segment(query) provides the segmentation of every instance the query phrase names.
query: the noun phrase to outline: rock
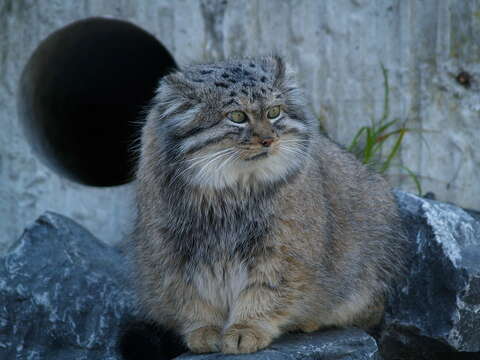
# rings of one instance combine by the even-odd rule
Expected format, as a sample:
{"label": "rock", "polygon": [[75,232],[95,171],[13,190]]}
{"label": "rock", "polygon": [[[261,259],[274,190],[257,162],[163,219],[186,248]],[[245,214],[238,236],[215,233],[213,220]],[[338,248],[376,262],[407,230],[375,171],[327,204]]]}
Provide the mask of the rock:
{"label": "rock", "polygon": [[[408,275],[396,288],[390,300],[380,341],[380,347],[385,358],[401,359],[415,357],[415,359],[436,359],[438,354],[457,351],[466,352],[480,352],[480,222],[463,210],[455,206],[421,198],[400,191],[396,193],[400,209],[405,220],[411,241],[410,255],[412,260],[408,267]],[[480,353],[471,356],[480,357]]]}
{"label": "rock", "polygon": [[[0,259],[0,356],[1,360],[20,359],[84,359],[121,360],[118,350],[135,359],[170,358],[182,352],[182,348],[171,335],[154,326],[135,321],[139,318],[135,311],[133,291],[128,287],[128,266],[124,257],[115,249],[105,245],[72,220],[53,213],[46,213],[27,229],[6,257]],[[337,359],[379,359],[376,341],[361,330],[351,329],[311,334],[294,334],[286,336],[267,349],[244,357],[308,358]],[[222,353],[194,357],[199,360],[204,357],[222,357]],[[158,346],[160,339],[169,339],[165,346]],[[190,358],[192,355],[183,355],[181,359]],[[119,334],[125,323],[129,325]]]}
{"label": "rock", "polygon": [[[135,325],[121,336],[122,324],[138,319],[135,309],[133,292],[129,287],[129,267],[124,257],[115,249],[105,245],[80,226],[65,217],[47,212],[28,228],[8,255],[0,260],[0,359],[94,359],[120,360],[116,342],[121,338],[119,349],[136,359],[169,358],[182,352],[170,335],[149,325]],[[379,347],[384,359],[438,359],[438,354],[459,351],[472,353],[471,359],[480,358],[480,221],[457,207],[397,191],[396,196],[410,235],[411,242],[408,275],[395,289],[390,299],[383,326],[379,335]],[[380,359],[375,340],[359,329],[346,329],[307,334],[292,334],[282,337],[268,348],[257,353],[241,356],[243,360],[254,359]],[[195,355],[195,360],[208,360],[225,356],[221,354]],[[191,360],[192,354],[183,354],[178,360]],[[159,354],[150,357],[150,349]],[[232,360],[240,356],[229,356]]]}
{"label": "rock", "polygon": [[375,340],[363,331],[358,329],[348,329],[344,330],[335,330],[306,334],[291,334],[284,336],[265,349],[255,353],[243,355],[226,355],[219,353],[196,355],[190,353],[182,355],[176,358],[178,360],[212,360],[216,359],[243,360],[312,360],[317,359],[328,360],[332,359],[339,360],[344,359],[355,360],[380,359],[377,346]]}
{"label": "rock", "polygon": [[133,313],[134,304],[132,291],[127,288],[128,276],[124,257],[116,250],[103,244],[80,226],[65,217],[52,213],[46,213],[27,229],[8,255],[0,260],[0,360],[19,359],[96,359],[109,360],[120,359],[116,352],[116,345],[120,324]]}

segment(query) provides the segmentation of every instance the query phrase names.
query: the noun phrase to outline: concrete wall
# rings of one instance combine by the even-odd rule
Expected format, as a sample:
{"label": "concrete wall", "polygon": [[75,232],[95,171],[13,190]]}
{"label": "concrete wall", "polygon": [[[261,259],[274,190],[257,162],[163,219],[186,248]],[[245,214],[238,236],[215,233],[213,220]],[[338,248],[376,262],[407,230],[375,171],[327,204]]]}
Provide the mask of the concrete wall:
{"label": "concrete wall", "polygon": [[[169,0],[67,0],[61,1],[39,0],[2,0],[0,4],[0,191],[0,244],[5,246],[18,237],[24,227],[47,208],[72,217],[106,242],[116,242],[128,233],[132,216],[132,185],[107,188],[97,188],[80,185],[65,179],[43,165],[29,147],[19,125],[16,107],[17,86],[22,69],[39,43],[54,31],[74,21],[93,16],[109,16],[134,23],[156,36],[180,64],[221,59],[226,57],[260,54],[276,51],[285,54],[298,70],[300,80],[315,111],[332,137],[347,144],[358,128],[381,116],[383,107],[383,83],[381,63],[388,69],[390,82],[390,116],[408,120],[409,127],[429,130],[420,134],[408,134],[401,156],[402,162],[420,175],[424,191],[433,191],[440,200],[450,201],[469,208],[480,209],[480,152],[474,149],[480,138],[480,0],[426,0],[422,1],[364,0],[291,1],[243,0],[215,1]],[[410,180],[399,170],[392,170],[392,182],[408,190],[414,189]],[[459,84],[457,76],[461,71],[471,76],[469,86]]]}

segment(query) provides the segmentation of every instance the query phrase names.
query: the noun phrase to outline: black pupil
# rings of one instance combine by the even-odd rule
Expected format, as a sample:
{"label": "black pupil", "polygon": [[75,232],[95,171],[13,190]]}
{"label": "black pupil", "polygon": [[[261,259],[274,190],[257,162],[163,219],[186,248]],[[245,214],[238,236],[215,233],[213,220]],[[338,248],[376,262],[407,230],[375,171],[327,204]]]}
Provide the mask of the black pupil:
{"label": "black pupil", "polygon": [[276,117],[278,112],[277,109],[278,108],[273,108],[269,110],[269,114],[268,114],[270,118],[272,118]]}
{"label": "black pupil", "polygon": [[237,112],[233,114],[233,117],[234,121],[238,122],[242,122],[244,121],[244,117],[241,115],[244,115],[240,112]]}

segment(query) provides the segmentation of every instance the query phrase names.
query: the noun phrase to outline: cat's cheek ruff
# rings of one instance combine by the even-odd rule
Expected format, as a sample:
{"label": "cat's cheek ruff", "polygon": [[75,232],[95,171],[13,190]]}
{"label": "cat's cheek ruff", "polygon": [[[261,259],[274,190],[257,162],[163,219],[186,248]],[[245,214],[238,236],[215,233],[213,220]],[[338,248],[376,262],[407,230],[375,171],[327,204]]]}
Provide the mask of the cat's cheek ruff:
{"label": "cat's cheek ruff", "polygon": [[[198,104],[191,108],[182,112],[172,115],[175,113],[170,109],[165,113],[161,115],[165,120],[166,124],[165,125],[172,128],[176,132],[181,132],[179,133],[187,132],[188,134],[189,128],[197,115],[201,112],[202,106]],[[179,109],[181,106],[178,106]]]}
{"label": "cat's cheek ruff", "polygon": [[299,140],[303,140],[306,136],[308,138],[312,132],[312,125],[288,116],[283,116],[272,124],[273,129],[278,136],[281,136],[285,134],[296,134],[299,136]]}
{"label": "cat's cheek ruff", "polygon": [[191,175],[188,180],[190,184],[204,188],[211,188],[219,190],[229,187],[244,186],[253,186],[258,183],[268,185],[285,182],[292,176],[299,172],[303,167],[308,159],[307,155],[301,156],[297,154],[280,149],[276,154],[271,154],[264,158],[257,160],[248,161],[237,159],[226,164],[213,164],[205,171],[201,172],[192,171]]}

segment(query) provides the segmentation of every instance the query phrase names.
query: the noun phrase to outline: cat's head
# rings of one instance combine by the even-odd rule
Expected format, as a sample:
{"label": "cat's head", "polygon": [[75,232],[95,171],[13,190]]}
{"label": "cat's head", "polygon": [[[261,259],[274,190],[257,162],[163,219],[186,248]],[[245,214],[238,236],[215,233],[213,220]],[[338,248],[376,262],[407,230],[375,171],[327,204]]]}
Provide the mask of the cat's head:
{"label": "cat's head", "polygon": [[164,165],[171,171],[169,178],[171,182],[180,181],[202,187],[222,188],[239,184],[275,183],[286,179],[300,170],[308,156],[309,143],[315,126],[306,112],[302,96],[284,63],[279,57],[267,57],[255,60],[231,61],[207,65],[195,65],[162,78],[152,110],[148,117],[148,122],[154,122],[162,149]]}

